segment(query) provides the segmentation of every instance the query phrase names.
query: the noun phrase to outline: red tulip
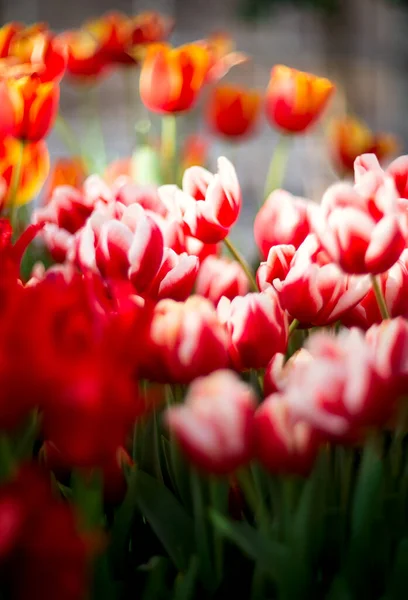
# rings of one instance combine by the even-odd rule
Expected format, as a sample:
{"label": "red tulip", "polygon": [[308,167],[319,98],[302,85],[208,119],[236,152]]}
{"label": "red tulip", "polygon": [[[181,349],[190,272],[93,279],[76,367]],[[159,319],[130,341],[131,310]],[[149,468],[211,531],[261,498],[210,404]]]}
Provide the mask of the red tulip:
{"label": "red tulip", "polygon": [[71,254],[74,246],[74,236],[64,229],[62,229],[51,223],[49,223],[44,226],[41,236],[53,260],[58,263],[64,263]]}
{"label": "red tulip", "polygon": [[278,352],[285,352],[288,339],[288,326],[286,316],[280,305],[276,293],[272,292],[254,293],[236,297],[231,301],[224,297],[218,302],[217,311],[220,321],[224,323],[229,335],[231,360],[234,366],[240,370],[253,368],[257,369],[266,367],[271,358]]}
{"label": "red tulip", "polygon": [[251,133],[255,128],[256,124],[259,119],[261,106],[261,95],[258,91],[246,89],[238,86],[228,85],[222,85],[214,88],[208,102],[207,109],[207,118],[210,128],[215,132],[232,139],[240,138]]}
{"label": "red tulip", "polygon": [[334,90],[334,84],[327,79],[303,72],[281,65],[276,65],[271,72],[271,76],[266,95],[266,115],[271,125],[280,129],[287,133],[302,133],[315,123],[327,105]]}
{"label": "red tulip", "polygon": [[285,362],[285,355],[281,353],[276,353],[266,367],[264,378],[264,395],[267,396],[274,393],[284,391],[286,385],[289,380],[291,369],[300,362],[305,363],[309,362],[312,358],[309,352],[304,348],[302,348],[296,352]]}
{"label": "red tulip", "polygon": [[284,280],[289,272],[291,263],[295,255],[296,251],[295,246],[282,244],[273,246],[270,248],[266,262],[261,262],[256,274],[257,285],[262,292],[268,289],[275,279]]}
{"label": "red tulip", "polygon": [[257,214],[254,225],[254,234],[257,245],[264,258],[266,258],[271,247],[278,245],[293,245],[296,249],[302,243],[306,236],[310,233],[309,214],[309,207],[311,203],[302,198],[295,197],[283,190],[275,190],[267,199],[262,207]]}
{"label": "red tulip", "polygon": [[232,372],[222,370],[196,380],[191,385],[183,405],[171,407],[167,411],[166,417],[169,428],[190,461],[205,472],[221,475],[231,473],[248,462],[253,457],[253,422],[256,403],[254,392]]}
{"label": "red tulip", "polygon": [[153,381],[164,382],[187,383],[199,376],[205,375],[217,369],[224,368],[228,365],[227,337],[223,327],[218,321],[215,310],[209,301],[199,296],[191,296],[184,303],[166,299],[159,301],[155,308],[149,334],[150,342],[146,350],[146,355],[144,363],[141,369],[142,375]]}
{"label": "red tulip", "polygon": [[255,453],[261,464],[269,471],[275,474],[279,473],[294,474],[305,476],[309,474],[313,466],[319,448],[320,436],[308,423],[294,419],[290,408],[284,395],[278,394],[272,394],[266,398],[258,408],[255,414],[254,425]]}
{"label": "red tulip", "polygon": [[249,292],[249,282],[245,273],[239,263],[220,257],[209,255],[201,264],[198,274],[196,284],[196,293],[207,298],[217,305],[222,296],[232,299],[237,296],[243,296]]}
{"label": "red tulip", "polygon": [[165,248],[163,254],[163,259],[159,269],[148,290],[147,295],[158,300],[169,298],[178,301],[186,301],[191,292],[196,279],[199,266],[199,259],[195,256],[186,253],[178,254],[169,248]]}
{"label": "red tulip", "polygon": [[94,208],[93,202],[92,204],[86,195],[71,185],[63,185],[57,187],[54,191],[50,200],[46,206],[35,211],[34,216],[35,222],[44,223],[51,223],[72,234],[75,233],[85,225],[86,221],[91,214]]}
{"label": "red tulip", "polygon": [[108,70],[108,64],[101,45],[89,31],[83,30],[68,31],[63,33],[58,36],[61,42],[66,45],[68,53],[67,72],[70,76],[86,81],[93,80],[105,74]]}

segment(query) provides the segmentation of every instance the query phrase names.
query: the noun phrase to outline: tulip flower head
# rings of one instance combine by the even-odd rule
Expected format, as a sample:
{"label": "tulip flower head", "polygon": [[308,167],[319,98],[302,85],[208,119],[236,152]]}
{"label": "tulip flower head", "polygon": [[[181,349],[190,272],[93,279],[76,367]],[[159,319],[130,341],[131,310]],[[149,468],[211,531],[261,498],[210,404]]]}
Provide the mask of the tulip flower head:
{"label": "tulip flower head", "polygon": [[261,95],[258,91],[242,88],[238,86],[228,85],[219,85],[213,89],[207,105],[207,120],[210,127],[215,133],[222,135],[231,140],[238,139],[248,135],[253,131],[260,116],[261,102]]}

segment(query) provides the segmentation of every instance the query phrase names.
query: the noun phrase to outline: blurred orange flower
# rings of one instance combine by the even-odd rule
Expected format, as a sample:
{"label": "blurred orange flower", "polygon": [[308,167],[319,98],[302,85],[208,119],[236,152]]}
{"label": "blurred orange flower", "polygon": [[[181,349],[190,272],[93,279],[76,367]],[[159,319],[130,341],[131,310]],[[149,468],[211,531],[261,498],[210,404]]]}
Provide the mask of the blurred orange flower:
{"label": "blurred orange flower", "polygon": [[18,165],[22,154],[21,168],[19,185],[16,200],[16,205],[22,205],[32,200],[39,191],[47,178],[50,166],[48,149],[44,141],[33,143],[25,143],[22,149],[21,142],[11,137],[6,137],[0,141],[0,176],[6,183],[7,187],[6,204],[9,198],[11,184],[13,176],[14,170],[19,168]]}
{"label": "blurred orange flower", "polygon": [[168,38],[174,26],[174,20],[159,13],[152,11],[147,11],[139,14],[130,18],[130,27],[131,31],[130,38],[130,43],[131,47],[135,48],[149,44],[160,42]]}
{"label": "blurred orange flower", "polygon": [[189,109],[194,105],[203,86],[211,63],[211,53],[201,44],[190,44],[174,48],[166,44],[153,44],[148,47],[141,71],[140,78],[140,92],[141,98],[146,107],[154,112],[161,113],[172,113],[181,112]]}
{"label": "blurred orange flower", "polygon": [[181,174],[188,168],[194,166],[203,166],[207,163],[209,146],[209,142],[205,137],[199,134],[192,134],[185,139],[181,152]]}
{"label": "blurred orange flower", "polygon": [[90,32],[85,30],[73,30],[61,34],[57,37],[62,43],[66,44],[68,56],[67,65],[67,72],[73,77],[87,81],[101,76],[107,72],[108,66],[103,48],[100,44]]}
{"label": "blurred orange flower", "polygon": [[17,22],[11,22],[4,25],[0,28],[0,58],[7,58],[10,54],[10,47],[13,40],[16,34],[21,31],[24,27],[21,23]]}
{"label": "blurred orange flower", "polygon": [[131,175],[131,167],[132,157],[126,157],[117,159],[111,162],[106,168],[103,175],[104,180],[109,184],[107,185],[113,185],[116,180],[121,176],[130,177]]}
{"label": "blurred orange flower", "polygon": [[208,81],[215,81],[220,79],[233,67],[248,61],[249,57],[245,54],[235,50],[235,44],[231,35],[227,32],[219,31],[212,34],[206,39],[200,42],[210,53],[211,58],[207,78]]}
{"label": "blurred orange flower", "polygon": [[327,104],[335,88],[330,80],[281,65],[276,65],[271,72],[271,76],[266,95],[266,115],[271,125],[280,129],[287,133],[300,133],[306,131],[319,118]]}
{"label": "blurred orange flower", "polygon": [[86,177],[86,172],[83,161],[80,157],[72,157],[68,158],[60,158],[55,161],[51,169],[48,179],[46,189],[44,192],[44,200],[46,204],[51,197],[56,187],[67,185],[79,189],[82,185]]}
{"label": "blurred orange flower", "polygon": [[256,90],[244,88],[240,86],[230,85],[220,85],[212,90],[207,107],[207,118],[210,128],[215,132],[230,138],[235,138],[244,136],[248,134],[253,130],[260,115],[262,98],[261,93]]}
{"label": "blurred orange flower", "polygon": [[38,141],[44,138],[49,132],[57,116],[59,101],[59,84],[52,82],[42,83],[40,78],[36,73],[30,76],[16,77],[0,80],[0,101],[2,108],[0,115],[0,135],[10,135],[25,141]]}
{"label": "blurred orange flower", "polygon": [[332,157],[336,167],[340,173],[344,174],[353,172],[354,162],[359,155],[369,153],[374,153],[380,161],[391,157],[397,153],[399,149],[398,139],[394,135],[387,133],[381,133],[375,134],[361,121],[354,117],[346,116],[341,118],[333,119],[329,127],[329,140]]}

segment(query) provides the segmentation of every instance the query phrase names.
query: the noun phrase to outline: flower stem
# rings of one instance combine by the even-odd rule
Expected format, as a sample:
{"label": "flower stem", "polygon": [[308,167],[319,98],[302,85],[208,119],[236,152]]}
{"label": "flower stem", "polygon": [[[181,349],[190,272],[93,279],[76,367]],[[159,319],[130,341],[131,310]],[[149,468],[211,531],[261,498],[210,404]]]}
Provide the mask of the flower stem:
{"label": "flower stem", "polygon": [[299,324],[299,321],[297,319],[293,319],[289,327],[289,336],[296,330]]}
{"label": "flower stem", "polygon": [[24,156],[25,142],[20,140],[19,143],[19,151],[17,159],[13,169],[10,184],[10,189],[8,203],[8,209],[10,222],[14,232],[17,233],[15,230],[18,224],[17,221],[18,197],[19,189],[20,188]]}
{"label": "flower stem", "polygon": [[264,200],[269,196],[271,192],[277,189],[282,185],[285,173],[285,169],[289,155],[290,143],[290,137],[286,135],[282,134],[279,137],[272,156],[269,167],[264,190]]}
{"label": "flower stem", "polygon": [[79,156],[82,160],[85,166],[87,171],[90,172],[89,164],[89,160],[83,151],[71,127],[65,118],[59,113],[56,120],[55,126],[56,130],[66,146],[69,151],[75,156]]}
{"label": "flower stem", "polygon": [[106,149],[99,107],[98,87],[94,85],[89,87],[88,92],[88,98],[90,115],[94,122],[95,134],[95,141],[99,151],[97,157],[98,171],[103,171],[107,165],[107,158]]}
{"label": "flower stem", "polygon": [[382,292],[381,287],[376,276],[375,275],[371,275],[372,286],[380,312],[381,316],[383,320],[391,318]]}
{"label": "flower stem", "polygon": [[176,155],[177,126],[176,117],[174,114],[169,114],[162,117],[162,126],[161,147],[163,178],[166,183],[176,183],[177,172]]}
{"label": "flower stem", "polygon": [[237,249],[231,241],[227,237],[224,239],[224,243],[228,250],[235,260],[240,264],[248,278],[252,289],[255,293],[259,291],[253,274],[247,262],[240,252]]}

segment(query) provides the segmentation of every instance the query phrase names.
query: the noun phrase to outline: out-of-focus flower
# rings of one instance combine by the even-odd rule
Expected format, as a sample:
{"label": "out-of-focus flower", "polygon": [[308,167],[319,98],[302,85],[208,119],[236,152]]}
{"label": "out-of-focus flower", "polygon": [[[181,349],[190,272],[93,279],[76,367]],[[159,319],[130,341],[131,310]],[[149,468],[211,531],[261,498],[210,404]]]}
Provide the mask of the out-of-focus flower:
{"label": "out-of-focus flower", "polygon": [[230,371],[220,370],[208,376],[197,379],[191,385],[183,405],[167,409],[166,418],[169,428],[190,461],[205,472],[221,475],[231,473],[248,462],[253,457],[253,424],[256,400],[253,390]]}
{"label": "out-of-focus flower", "polygon": [[334,85],[330,80],[281,65],[275,65],[272,70],[269,84],[266,93],[266,114],[270,124],[286,133],[303,133],[318,120],[325,108],[334,90]]}
{"label": "out-of-focus flower", "polygon": [[44,204],[50,201],[56,188],[62,186],[70,186],[80,190],[86,178],[86,170],[83,162],[80,157],[73,157],[71,158],[58,158],[51,167],[51,169],[44,194]]}
{"label": "out-of-focus flower", "polygon": [[58,36],[62,43],[66,45],[68,54],[67,67],[67,73],[72,76],[80,80],[87,81],[93,80],[105,74],[108,70],[109,66],[105,58],[102,47],[90,32],[83,29],[64,32]]}
{"label": "out-of-focus flower", "polygon": [[197,134],[192,134],[185,139],[181,152],[181,156],[180,160],[181,164],[181,172],[183,172],[190,167],[195,166],[205,166],[208,156],[209,142],[204,136]]}
{"label": "out-of-focus flower", "polygon": [[361,274],[366,273],[377,274],[388,270],[398,259],[405,247],[405,226],[403,209],[399,206],[399,197],[394,182],[390,176],[382,176],[377,173],[369,172],[359,178],[358,183],[354,186],[344,183],[333,184],[324,195],[319,209],[314,212],[312,218],[313,227],[324,249],[333,261],[348,273]]}
{"label": "out-of-focus flower", "polygon": [[208,50],[210,54],[210,62],[207,75],[207,81],[212,82],[221,79],[233,67],[248,61],[248,56],[241,52],[235,50],[235,43],[232,37],[228,32],[222,31],[214,32],[205,39],[198,42]]}
{"label": "out-of-focus flower", "polygon": [[347,116],[333,120],[329,129],[329,138],[331,149],[331,153],[336,167],[342,173],[352,173],[354,169],[354,163],[357,157],[366,153],[374,153],[380,161],[389,158],[398,151],[399,144],[396,137],[391,134],[382,133],[374,134],[364,123],[353,117]]}
{"label": "out-of-focus flower", "polygon": [[369,278],[352,277],[345,274],[334,264],[330,260],[315,236],[311,234],[304,241],[298,249],[293,258],[289,270],[283,279],[274,279],[271,284],[277,292],[282,306],[292,317],[307,325],[324,326],[336,321],[348,310],[357,304],[367,293],[371,285]]}
{"label": "out-of-focus flower", "polygon": [[32,143],[26,143],[21,149],[21,142],[11,137],[7,137],[0,141],[0,177],[5,181],[7,188],[7,193],[5,197],[5,204],[9,201],[11,190],[11,184],[14,170],[18,168],[19,161],[22,153],[22,161],[19,185],[17,195],[15,200],[17,205],[22,205],[32,200],[39,191],[46,180],[49,170],[49,155],[47,147],[44,141]]}
{"label": "out-of-focus flower", "polygon": [[226,158],[222,157],[218,159],[218,173],[214,175],[202,167],[192,167],[184,173],[182,185],[183,193],[180,203],[183,221],[186,227],[188,234],[207,244],[213,244],[221,241],[226,237],[238,218],[240,213],[242,202],[241,190],[234,167]]}
{"label": "out-of-focus flower", "polygon": [[46,223],[44,226],[41,236],[51,256],[56,263],[64,263],[70,255],[71,252],[74,245],[74,236],[65,229],[60,228],[56,225],[52,223]]}
{"label": "out-of-focus flower", "polygon": [[[373,154],[364,154],[357,158],[354,165],[355,181],[358,184],[366,179],[367,173],[371,173],[371,177],[375,177],[381,181],[384,175],[391,177],[395,185],[399,198],[406,200],[408,199],[408,155],[404,155],[399,157],[392,162],[384,172],[379,163],[377,157]],[[402,204],[406,207],[406,203]]]}
{"label": "out-of-focus flower", "polygon": [[62,600],[80,600],[88,591],[88,563],[90,552],[87,542],[79,533],[74,512],[69,504],[56,497],[51,487],[48,473],[41,470],[37,465],[30,463],[22,466],[15,477],[0,489],[0,511],[1,531],[0,562],[2,567],[0,577],[1,587],[10,591],[13,598],[22,598],[35,597],[50,600],[57,596]]}
{"label": "out-of-focus flower", "polygon": [[23,26],[20,22],[11,22],[7,23],[0,28],[0,58],[7,58],[10,54],[10,47],[13,40],[16,34],[22,30]]}
{"label": "out-of-focus flower", "polygon": [[123,177],[130,178],[131,170],[131,157],[127,157],[112,161],[107,167],[103,175],[104,180],[109,184],[107,185],[113,185],[119,177]]}
{"label": "out-of-focus flower", "polygon": [[142,375],[153,381],[168,383],[187,383],[199,376],[208,374],[215,370],[224,368],[228,365],[227,338],[226,332],[217,317],[216,311],[209,301],[199,296],[191,296],[184,302],[176,302],[168,299],[162,300],[155,307],[149,335],[151,341],[146,349],[145,363],[141,369]]}
{"label": "out-of-focus flower", "polygon": [[265,368],[275,353],[280,352],[285,352],[288,339],[288,325],[286,316],[275,293],[271,291],[258,294],[252,293],[243,296],[237,296],[233,300],[223,297],[218,304],[217,311],[219,320],[224,324],[229,336],[230,350],[230,355],[233,366],[240,370]]}
{"label": "out-of-focus flower", "polygon": [[195,287],[196,293],[207,298],[217,305],[222,296],[232,299],[237,296],[245,296],[249,291],[249,282],[247,277],[240,264],[225,258],[214,256],[208,256],[202,263],[199,270]]}
{"label": "out-of-focus flower", "polygon": [[39,141],[46,137],[53,125],[57,115],[59,102],[59,85],[52,81],[43,84],[39,77],[35,75],[6,79],[0,82],[0,96],[4,109],[1,114],[0,123],[0,132],[3,136],[10,135],[21,140],[34,142]]}
{"label": "out-of-focus flower", "polygon": [[82,193],[81,191],[70,185],[62,185],[55,188],[50,200],[46,206],[38,209],[34,213],[33,218],[35,222],[54,224],[72,234],[76,233],[79,229],[85,225],[86,221],[91,214],[94,208],[94,204],[90,202],[86,194]]}
{"label": "out-of-focus flower", "polygon": [[262,97],[258,91],[237,86],[224,84],[215,87],[212,91],[207,104],[207,118],[210,128],[215,132],[232,139],[240,138],[249,134],[254,130],[260,115]]}
{"label": "out-of-focus flower", "polygon": [[176,48],[172,48],[166,44],[152,44],[147,49],[140,76],[140,93],[142,101],[149,110],[160,113],[177,113],[190,109],[195,103],[204,84],[210,61],[210,54],[205,48],[197,44],[190,44]]}
{"label": "out-of-focus flower", "polygon": [[178,301],[185,301],[191,293],[196,279],[199,266],[199,261],[198,257],[184,253],[178,254],[170,248],[165,248],[163,254],[163,259],[159,269],[156,275],[147,291],[147,295],[155,299],[160,300],[166,298]]}
{"label": "out-of-focus flower", "polygon": [[130,34],[131,39],[130,41],[133,51],[137,53],[139,49],[144,47],[150,44],[160,42],[168,38],[174,26],[174,20],[155,11],[146,11],[131,17],[130,18],[131,33]]}
{"label": "out-of-focus flower", "polygon": [[277,353],[268,364],[265,371],[264,380],[264,395],[267,396],[274,393],[283,391],[289,379],[291,369],[299,362],[309,362],[312,358],[309,352],[304,348],[302,348],[296,352],[285,362],[285,355],[281,353]]}
{"label": "out-of-focus flower", "polygon": [[280,394],[272,394],[266,398],[256,411],[254,421],[255,454],[260,463],[269,471],[273,473],[286,473],[306,476],[311,470],[317,454],[321,437],[316,430],[307,423],[300,420],[295,420],[284,395]]}
{"label": "out-of-focus flower", "polygon": [[270,287],[275,279],[284,280],[288,274],[290,269],[291,264],[296,252],[295,246],[280,244],[271,247],[268,254],[267,261],[261,263],[257,270],[256,277],[258,288],[262,291],[264,291]]}
{"label": "out-of-focus flower", "polygon": [[[406,299],[408,291],[408,250],[404,250],[397,262],[387,271],[379,275],[377,279],[383,295],[388,312],[391,318],[401,316],[408,317],[408,308]],[[374,292],[371,287],[367,293],[358,304],[345,313],[342,317],[342,323],[348,327],[356,326],[363,329],[367,329],[376,323],[381,323],[382,318]]]}
{"label": "out-of-focus flower", "polygon": [[257,214],[254,225],[254,234],[257,245],[264,258],[266,258],[271,247],[282,244],[291,245],[298,247],[310,232],[309,213],[309,204],[307,200],[303,198],[293,196],[289,193],[283,190],[277,190],[271,193]]}
{"label": "out-of-focus flower", "polygon": [[377,370],[373,351],[366,342],[363,333],[356,329],[342,331],[337,337],[324,333],[318,333],[310,336],[306,344],[306,348],[314,360],[296,363],[291,370],[284,392],[295,419],[303,420],[320,431],[329,439],[350,439],[360,434],[364,428],[376,425],[383,425],[392,415],[395,408],[395,397],[391,394]]}

